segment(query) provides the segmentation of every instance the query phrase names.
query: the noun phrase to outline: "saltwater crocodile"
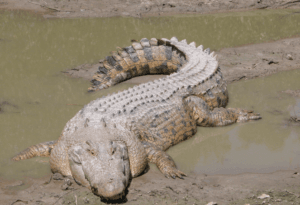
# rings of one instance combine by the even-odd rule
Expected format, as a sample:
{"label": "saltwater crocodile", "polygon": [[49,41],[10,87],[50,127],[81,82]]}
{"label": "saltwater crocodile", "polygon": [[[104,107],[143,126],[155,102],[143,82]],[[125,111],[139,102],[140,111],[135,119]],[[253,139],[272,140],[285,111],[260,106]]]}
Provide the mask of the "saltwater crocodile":
{"label": "saltwater crocodile", "polygon": [[27,159],[36,156],[50,156],[51,172],[73,177],[77,183],[90,188],[94,193],[105,199],[118,199],[124,196],[124,191],[128,187],[130,179],[139,175],[146,169],[148,162],[155,163],[160,171],[167,177],[180,178],[186,175],[177,169],[173,160],[165,151],[170,147],[193,136],[196,132],[196,126],[225,126],[236,122],[260,119],[260,115],[247,110],[232,108],[224,109],[228,101],[228,96],[226,85],[224,81],[214,53],[210,53],[209,49],[203,50],[203,46],[196,47],[194,42],[187,44],[186,40],[179,41],[174,37],[169,40],[152,38],[151,40],[144,38],[139,42],[133,41],[132,46],[121,49],[104,59],[92,82],[91,91],[104,89],[135,76],[150,74],[170,74],[160,79],[139,85],[124,91],[94,100],[88,104],[73,117],[66,125],[57,141],[47,142],[32,146],[15,156],[13,160]]}

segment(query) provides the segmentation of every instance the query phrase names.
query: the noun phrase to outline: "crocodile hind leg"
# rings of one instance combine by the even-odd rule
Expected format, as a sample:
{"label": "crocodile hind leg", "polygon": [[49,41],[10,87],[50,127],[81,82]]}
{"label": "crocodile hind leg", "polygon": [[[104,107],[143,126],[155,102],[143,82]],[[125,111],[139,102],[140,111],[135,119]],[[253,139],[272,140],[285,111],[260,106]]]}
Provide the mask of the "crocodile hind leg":
{"label": "crocodile hind leg", "polygon": [[175,179],[177,177],[182,179],[186,174],[182,172],[177,169],[174,161],[173,160],[167,153],[151,144],[146,142],[143,143],[147,154],[148,161],[155,164],[158,168],[165,176],[165,177],[169,178],[171,177]]}
{"label": "crocodile hind leg", "polygon": [[220,126],[224,126],[232,124],[236,122],[245,122],[251,120],[256,120],[261,119],[261,115],[257,113],[253,113],[253,111],[246,110],[238,108],[215,108],[211,110],[211,109],[204,100],[198,97],[194,96],[190,96],[185,99],[185,101],[186,105],[191,109],[193,117],[196,121],[198,126],[211,127]]}

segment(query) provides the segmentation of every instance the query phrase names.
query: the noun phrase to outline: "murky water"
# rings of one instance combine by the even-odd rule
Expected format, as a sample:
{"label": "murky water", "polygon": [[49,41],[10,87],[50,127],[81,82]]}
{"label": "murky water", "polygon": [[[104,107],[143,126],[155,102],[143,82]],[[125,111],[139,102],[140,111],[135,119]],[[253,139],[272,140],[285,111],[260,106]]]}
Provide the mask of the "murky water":
{"label": "murky water", "polygon": [[[300,34],[300,15],[288,15],[293,11],[278,10],[274,11],[259,11],[238,13],[207,15],[190,15],[182,16],[138,19],[128,18],[76,19],[54,19],[46,20],[38,16],[21,12],[0,12],[0,110],[0,177],[15,179],[27,176],[39,177],[51,172],[46,158],[36,158],[15,163],[8,160],[16,153],[33,144],[57,139],[66,122],[89,101],[116,90],[127,88],[133,84],[126,83],[107,90],[91,94],[86,93],[89,82],[79,79],[71,79],[63,75],[60,71],[85,63],[95,62],[107,55],[118,46],[128,46],[130,39],[140,39],[144,37],[169,38],[176,35],[179,39],[186,39],[213,49],[267,41]],[[215,173],[230,173],[272,171],[276,169],[283,169],[295,166],[297,152],[293,153],[293,148],[298,145],[299,140],[297,128],[289,128],[279,127],[281,116],[273,116],[267,111],[280,102],[278,109],[285,113],[287,105],[294,105],[293,100],[278,100],[274,93],[274,102],[265,104],[266,96],[270,96],[271,91],[266,90],[279,86],[282,82],[274,78],[273,83],[277,86],[268,86],[264,85],[264,89],[251,87],[247,88],[247,96],[244,90],[238,90],[241,86],[234,84],[230,86],[231,107],[253,107],[263,115],[264,119],[259,122],[209,129],[199,128],[198,136],[169,150],[181,169],[185,171],[194,170],[198,172]],[[250,102],[254,97],[258,97],[256,101]],[[252,81],[243,83],[244,87]],[[269,122],[271,128],[264,124]],[[261,94],[261,90],[268,95]]]}
{"label": "murky water", "polygon": [[188,171],[194,171],[198,173],[215,174],[235,174],[248,172],[263,173],[273,172],[277,170],[281,170],[292,169],[300,166],[299,155],[300,157],[300,126],[289,126],[287,120],[291,116],[300,115],[300,98],[296,98],[281,92],[288,89],[295,90],[300,88],[300,69],[294,71],[282,72],[268,77],[235,83],[228,85],[229,95],[229,103],[228,107],[243,108],[253,110],[261,114],[262,120],[244,123],[240,123],[225,127],[211,128],[206,128],[198,127],[198,131],[195,137],[170,149],[169,153],[176,161],[181,170]]}

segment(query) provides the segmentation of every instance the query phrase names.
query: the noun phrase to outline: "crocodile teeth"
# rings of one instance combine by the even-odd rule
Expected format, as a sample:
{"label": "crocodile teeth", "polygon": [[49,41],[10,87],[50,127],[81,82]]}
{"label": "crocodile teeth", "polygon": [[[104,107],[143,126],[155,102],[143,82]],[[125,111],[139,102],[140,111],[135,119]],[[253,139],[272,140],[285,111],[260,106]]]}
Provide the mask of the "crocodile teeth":
{"label": "crocodile teeth", "polygon": [[175,37],[173,37],[169,40],[176,42],[178,42],[178,39]]}
{"label": "crocodile teeth", "polygon": [[196,48],[196,43],[194,42],[192,42],[188,45],[193,47]]}

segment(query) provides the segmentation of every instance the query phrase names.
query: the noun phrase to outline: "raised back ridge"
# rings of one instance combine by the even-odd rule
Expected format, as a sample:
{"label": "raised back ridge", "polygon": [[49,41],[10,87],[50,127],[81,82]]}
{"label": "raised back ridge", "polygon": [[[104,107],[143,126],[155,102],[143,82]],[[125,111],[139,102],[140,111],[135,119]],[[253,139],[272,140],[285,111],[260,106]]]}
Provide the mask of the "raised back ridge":
{"label": "raised back ridge", "polygon": [[[192,94],[196,89],[198,94],[204,94],[215,86],[217,85],[218,78],[222,78],[217,74],[213,82],[204,83],[218,72],[218,63],[214,54],[215,53],[209,53],[209,49],[203,50],[203,46],[196,47],[194,42],[187,44],[186,40],[178,41],[176,37],[174,37],[169,40],[164,38],[162,39],[153,39],[149,40],[144,38],[139,43],[133,42],[132,46],[124,48],[119,56],[113,59],[122,58],[124,59],[120,61],[125,61],[126,56],[131,56],[130,59],[136,59],[135,55],[139,56],[138,53],[139,49],[143,48],[145,61],[142,57],[138,57],[140,61],[145,63],[145,65],[139,67],[139,69],[134,69],[138,74],[155,72],[160,71],[164,71],[164,73],[173,72],[173,73],[163,78],[139,85],[117,93],[96,100],[90,103],[87,107],[95,108],[93,103],[97,103],[98,111],[100,111],[101,115],[111,115],[111,117],[127,114],[134,112],[138,107],[143,106],[149,103],[154,103],[163,102],[175,96],[181,96],[183,97]],[[109,78],[109,81],[100,82],[100,84],[91,88],[93,90],[102,89],[117,83],[117,78],[110,77],[118,69],[114,69],[106,74],[101,74],[104,76],[99,80]],[[169,68],[168,66],[163,69],[159,69],[151,64],[153,64],[161,66],[168,59],[167,63],[173,60],[178,62],[176,69]],[[124,69],[115,76],[123,74],[126,72],[131,72],[128,66],[128,70],[124,71]],[[147,56],[147,52],[144,48],[151,48],[151,55]],[[172,47],[172,57],[169,51],[169,57],[165,57],[168,53],[166,47],[170,50]],[[183,57],[185,58],[179,64],[179,60]],[[165,49],[164,52],[159,51],[161,48]],[[110,58],[106,57],[106,62],[108,62]],[[147,68],[147,72],[140,69]],[[133,65],[137,67],[138,63]]]}

